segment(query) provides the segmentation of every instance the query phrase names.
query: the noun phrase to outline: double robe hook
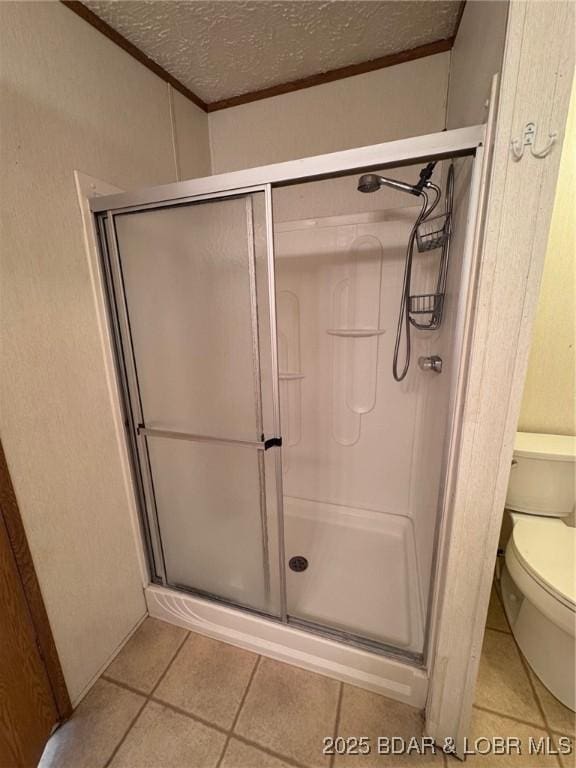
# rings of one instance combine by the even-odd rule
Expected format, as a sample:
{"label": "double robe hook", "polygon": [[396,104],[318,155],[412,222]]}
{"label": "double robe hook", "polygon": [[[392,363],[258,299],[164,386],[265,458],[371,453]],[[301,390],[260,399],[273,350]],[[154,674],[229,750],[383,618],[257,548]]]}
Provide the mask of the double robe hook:
{"label": "double robe hook", "polygon": [[518,161],[524,156],[525,147],[529,146],[532,156],[539,159],[546,157],[549,154],[557,140],[558,134],[556,131],[549,132],[548,141],[545,147],[540,150],[535,149],[537,126],[535,122],[527,122],[524,128],[521,138],[512,139],[511,143],[511,147],[515,160]]}

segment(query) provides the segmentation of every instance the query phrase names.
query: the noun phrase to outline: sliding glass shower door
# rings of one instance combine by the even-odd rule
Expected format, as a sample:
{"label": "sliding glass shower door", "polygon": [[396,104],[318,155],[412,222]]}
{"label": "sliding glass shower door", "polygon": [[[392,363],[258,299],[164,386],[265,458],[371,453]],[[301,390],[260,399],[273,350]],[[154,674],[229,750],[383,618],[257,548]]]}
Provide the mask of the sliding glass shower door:
{"label": "sliding glass shower door", "polygon": [[282,614],[278,533],[279,424],[275,388],[274,311],[270,301],[269,214],[265,189],[254,189],[241,194],[214,196],[177,205],[108,214],[101,230],[106,241],[110,281],[113,290],[133,433],[156,570],[164,584],[183,588],[272,615]]}

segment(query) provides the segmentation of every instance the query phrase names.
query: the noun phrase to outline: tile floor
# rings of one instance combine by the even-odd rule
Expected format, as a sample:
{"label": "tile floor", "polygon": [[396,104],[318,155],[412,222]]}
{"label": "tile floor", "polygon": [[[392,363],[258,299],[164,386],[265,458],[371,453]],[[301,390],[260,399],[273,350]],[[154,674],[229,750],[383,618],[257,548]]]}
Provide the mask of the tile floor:
{"label": "tile floor", "polygon": [[[433,766],[455,768],[461,763],[442,754],[393,757],[371,755],[322,756],[323,736],[368,736],[374,744],[377,736],[419,736],[422,732],[422,715],[416,709],[339,682],[186,631],[148,617],[71,717],[50,739],[39,768],[265,768],[378,768],[386,766]],[[553,698],[528,669],[511,636],[499,599],[494,591],[491,601],[474,713],[473,736],[514,735],[522,738],[546,736],[574,735],[574,715]],[[526,756],[475,756],[467,760],[470,765],[566,768],[574,762],[560,762],[556,756],[535,758]]]}
{"label": "tile floor", "polygon": [[573,750],[571,756],[553,756],[536,758],[532,756],[475,757],[467,762],[473,765],[494,766],[514,766],[532,768],[543,766],[560,766],[570,768],[575,765],[576,733],[576,716],[549,693],[532,672],[518,648],[512,635],[497,591],[494,586],[491,596],[476,692],[472,732],[472,737],[479,735],[517,736],[522,739],[548,737],[556,744],[558,737],[567,736],[572,740]]}

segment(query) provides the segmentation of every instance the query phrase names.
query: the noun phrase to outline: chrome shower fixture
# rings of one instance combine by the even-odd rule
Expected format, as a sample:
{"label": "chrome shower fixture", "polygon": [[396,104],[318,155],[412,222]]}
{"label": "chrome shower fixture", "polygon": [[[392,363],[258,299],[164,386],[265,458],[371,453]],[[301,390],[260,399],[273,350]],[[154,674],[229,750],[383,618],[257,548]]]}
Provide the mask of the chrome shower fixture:
{"label": "chrome shower fixture", "polygon": [[403,191],[416,196],[420,196],[422,192],[419,188],[397,180],[391,179],[375,174],[366,174],[359,177],[357,190],[363,193],[371,193],[377,191],[382,187],[388,187],[399,191]]}
{"label": "chrome shower fixture", "polygon": [[[453,166],[451,165],[448,173],[444,213],[434,217],[430,216],[438,204],[441,196],[441,189],[430,180],[432,176],[436,163],[431,161],[420,171],[418,183],[413,185],[376,174],[364,174],[359,178],[357,189],[363,193],[373,193],[385,187],[411,194],[421,199],[421,207],[408,239],[401,300],[393,358],[392,370],[394,379],[399,382],[404,379],[409,369],[411,352],[411,326],[421,330],[435,330],[440,327],[443,311],[450,243],[453,188]],[[439,264],[435,289],[433,293],[413,294],[411,289],[412,279],[412,266],[415,244],[420,252],[442,249]],[[401,340],[405,335],[405,353],[402,368],[399,363]],[[431,369],[439,372],[439,368],[431,366]]]}

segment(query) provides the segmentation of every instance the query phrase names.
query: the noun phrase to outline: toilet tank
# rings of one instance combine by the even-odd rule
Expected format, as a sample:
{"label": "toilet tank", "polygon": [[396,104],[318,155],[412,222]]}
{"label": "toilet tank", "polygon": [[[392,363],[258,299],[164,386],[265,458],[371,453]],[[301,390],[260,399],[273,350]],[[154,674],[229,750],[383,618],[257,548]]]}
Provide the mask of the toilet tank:
{"label": "toilet tank", "polygon": [[510,476],[506,501],[506,508],[516,511],[543,516],[564,517],[570,515],[576,502],[576,438],[569,436],[518,432],[516,436],[513,462]]}

